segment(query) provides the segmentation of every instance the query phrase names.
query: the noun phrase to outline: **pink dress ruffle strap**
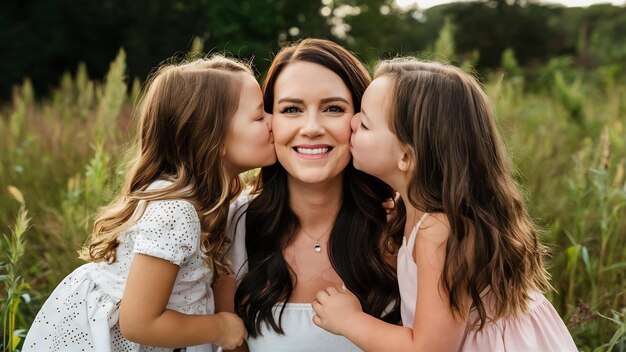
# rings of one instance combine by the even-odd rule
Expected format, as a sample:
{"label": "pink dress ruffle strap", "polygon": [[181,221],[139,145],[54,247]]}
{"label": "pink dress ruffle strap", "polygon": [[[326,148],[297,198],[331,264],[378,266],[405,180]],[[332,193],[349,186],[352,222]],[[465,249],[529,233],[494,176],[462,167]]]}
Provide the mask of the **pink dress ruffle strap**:
{"label": "pink dress ruffle strap", "polygon": [[[486,324],[481,331],[468,330],[459,351],[577,351],[576,345],[562,320],[545,296],[538,292],[533,292],[528,303],[528,309],[527,313],[514,317],[505,318]],[[417,294],[417,268],[413,255],[413,249],[418,231],[423,221],[429,214],[425,213],[413,229],[408,238],[404,238],[398,253],[397,274],[401,298],[401,313],[403,325],[412,329],[415,313]],[[484,298],[487,304],[493,302],[488,292]],[[476,316],[473,312],[470,316],[470,321],[474,320]]]}
{"label": "pink dress ruffle strap", "polygon": [[403,236],[403,241],[398,253],[397,268],[397,275],[401,299],[401,315],[404,326],[412,328],[415,314],[415,305],[417,294],[417,267],[412,254],[416,238],[417,232],[422,223],[429,213],[424,213],[411,232],[408,240]]}

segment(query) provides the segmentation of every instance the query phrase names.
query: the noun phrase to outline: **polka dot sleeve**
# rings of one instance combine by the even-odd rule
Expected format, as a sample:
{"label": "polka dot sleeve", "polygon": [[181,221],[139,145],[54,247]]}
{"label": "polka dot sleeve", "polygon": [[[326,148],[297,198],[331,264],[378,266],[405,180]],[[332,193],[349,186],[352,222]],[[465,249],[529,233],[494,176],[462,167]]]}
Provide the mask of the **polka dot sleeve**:
{"label": "polka dot sleeve", "polygon": [[178,200],[168,200],[164,201],[151,201],[137,224],[137,231],[133,252],[149,255],[167,260],[179,266],[194,254],[199,245],[200,227],[198,216],[193,206],[189,202]]}

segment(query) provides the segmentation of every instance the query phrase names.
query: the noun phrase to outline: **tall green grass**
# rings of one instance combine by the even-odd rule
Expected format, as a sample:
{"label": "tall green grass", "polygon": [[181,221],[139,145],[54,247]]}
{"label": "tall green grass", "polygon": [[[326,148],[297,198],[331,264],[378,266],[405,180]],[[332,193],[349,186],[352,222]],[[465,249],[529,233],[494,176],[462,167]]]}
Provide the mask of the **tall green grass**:
{"label": "tall green grass", "polygon": [[[551,246],[550,270],[556,291],[548,295],[570,329],[581,350],[626,350],[624,316],[626,312],[626,150],[625,145],[626,85],[607,71],[580,73],[567,60],[557,59],[536,74],[541,83],[540,87],[527,82],[511,51],[503,57],[503,70],[483,77],[485,88],[493,103],[501,130],[517,170],[517,179],[525,191],[532,214],[544,228],[544,241]],[[8,350],[19,348],[20,338],[29,326],[41,304],[63,277],[80,264],[76,253],[85,241],[97,208],[111,199],[120,185],[126,149],[133,135],[135,123],[130,115],[140,88],[136,79],[129,90],[125,73],[125,55],[122,51],[112,64],[104,82],[90,81],[86,67],[80,65],[74,74],[65,74],[49,98],[38,100],[28,79],[14,90],[12,102],[0,108],[0,192],[6,192],[0,199],[0,231],[3,235],[1,276],[4,295],[0,299],[6,316],[3,331],[3,347]],[[8,193],[8,185],[23,191],[23,202],[17,202]],[[441,48],[455,48],[443,42],[437,42]]]}
{"label": "tall green grass", "polygon": [[17,188],[10,186],[6,189],[15,200],[19,202],[20,206],[14,224],[9,233],[4,234],[0,242],[0,248],[6,255],[6,262],[0,262],[0,265],[3,270],[3,274],[0,278],[4,285],[4,292],[1,311],[3,325],[2,336],[2,343],[6,350],[11,351],[15,351],[24,336],[25,329],[21,329],[17,328],[17,320],[20,319],[19,323],[24,324],[23,317],[20,313],[20,304],[23,300],[26,304],[30,303],[29,286],[21,275],[22,269],[22,260],[25,250],[25,242],[24,234],[29,227],[30,219],[25,204],[23,196]]}
{"label": "tall green grass", "polygon": [[551,83],[541,91],[533,93],[526,91],[523,82],[495,76],[485,87],[494,102],[499,122],[518,171],[518,181],[525,188],[533,215],[545,229],[544,240],[553,248],[550,260],[552,282],[557,291],[549,296],[566,322],[578,345],[585,350],[610,348],[603,343],[613,339],[613,348],[622,351],[626,349],[623,318],[626,311],[626,185],[624,175],[626,157],[624,121],[626,116],[626,86],[617,84],[586,86],[582,84],[583,76],[567,81],[559,71],[555,71]]}

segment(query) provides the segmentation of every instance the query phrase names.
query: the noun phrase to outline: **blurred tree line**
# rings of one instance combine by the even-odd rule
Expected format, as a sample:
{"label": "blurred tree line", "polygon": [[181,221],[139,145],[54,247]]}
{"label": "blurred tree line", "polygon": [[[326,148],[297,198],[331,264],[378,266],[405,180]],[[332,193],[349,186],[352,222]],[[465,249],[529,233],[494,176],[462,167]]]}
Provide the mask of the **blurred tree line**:
{"label": "blurred tree line", "polygon": [[583,70],[607,67],[613,77],[624,75],[626,55],[626,6],[598,5],[587,8],[570,8],[542,5],[531,0],[491,0],[443,5],[424,10],[418,7],[398,8],[392,0],[229,0],[225,1],[197,0],[2,0],[0,6],[0,100],[6,100],[11,95],[11,87],[27,77],[31,79],[38,94],[46,94],[51,87],[57,86],[63,72],[75,70],[80,61],[86,63],[91,77],[102,78],[120,48],[127,52],[128,75],[143,80],[151,69],[167,58],[183,55],[190,49],[193,37],[203,39],[205,52],[228,52],[239,57],[252,59],[260,74],[265,71],[278,47],[283,43],[305,37],[319,37],[335,40],[355,52],[368,64],[393,55],[417,55],[438,50],[435,41],[446,21],[452,26],[456,57],[447,58],[456,62],[468,61],[480,70],[491,69],[501,66],[504,51],[510,49],[516,64],[532,74],[532,68],[544,66],[553,57],[568,57],[569,63]]}

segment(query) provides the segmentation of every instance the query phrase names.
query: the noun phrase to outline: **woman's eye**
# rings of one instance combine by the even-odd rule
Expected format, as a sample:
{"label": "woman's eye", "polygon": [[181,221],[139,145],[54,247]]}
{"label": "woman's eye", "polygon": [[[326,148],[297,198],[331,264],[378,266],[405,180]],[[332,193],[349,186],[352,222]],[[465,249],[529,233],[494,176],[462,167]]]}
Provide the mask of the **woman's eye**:
{"label": "woman's eye", "polygon": [[326,108],[325,111],[333,113],[341,113],[345,112],[345,109],[339,106],[333,105]]}
{"label": "woman's eye", "polygon": [[292,114],[300,112],[300,110],[298,107],[294,106],[288,106],[284,108],[279,111],[284,114]]}

